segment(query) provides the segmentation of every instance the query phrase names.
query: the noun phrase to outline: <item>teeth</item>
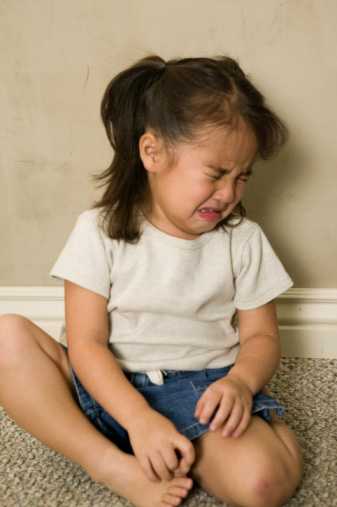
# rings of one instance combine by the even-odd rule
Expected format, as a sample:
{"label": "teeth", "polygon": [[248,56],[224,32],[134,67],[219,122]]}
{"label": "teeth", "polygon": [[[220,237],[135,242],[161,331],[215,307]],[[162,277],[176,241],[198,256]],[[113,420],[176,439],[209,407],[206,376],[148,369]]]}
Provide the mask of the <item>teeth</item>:
{"label": "teeth", "polygon": [[200,213],[201,211],[202,213],[211,211],[212,212],[217,212],[217,211],[211,208],[204,208],[200,209]]}

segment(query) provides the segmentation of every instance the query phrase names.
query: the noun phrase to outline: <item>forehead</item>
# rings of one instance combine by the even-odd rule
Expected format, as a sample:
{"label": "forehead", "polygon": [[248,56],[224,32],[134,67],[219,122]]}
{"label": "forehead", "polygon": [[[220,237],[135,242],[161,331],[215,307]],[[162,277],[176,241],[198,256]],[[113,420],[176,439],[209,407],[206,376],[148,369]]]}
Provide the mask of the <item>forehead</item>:
{"label": "forehead", "polygon": [[200,132],[193,144],[192,149],[197,153],[204,157],[208,160],[209,157],[215,162],[219,164],[234,165],[245,165],[250,163],[256,156],[258,147],[255,135],[251,127],[241,120],[235,126],[231,127],[214,128],[207,131]]}

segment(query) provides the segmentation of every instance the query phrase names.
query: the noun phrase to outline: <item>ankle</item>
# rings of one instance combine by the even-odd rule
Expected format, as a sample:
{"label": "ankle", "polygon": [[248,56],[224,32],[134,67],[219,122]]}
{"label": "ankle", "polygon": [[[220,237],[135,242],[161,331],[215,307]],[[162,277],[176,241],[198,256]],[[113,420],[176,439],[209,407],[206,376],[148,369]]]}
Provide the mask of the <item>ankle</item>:
{"label": "ankle", "polygon": [[127,454],[121,451],[116,445],[111,442],[107,442],[109,443],[101,450],[95,453],[96,459],[90,461],[85,468],[90,477],[96,482],[104,484],[109,477],[111,481],[111,474],[118,473],[118,472],[125,462]]}

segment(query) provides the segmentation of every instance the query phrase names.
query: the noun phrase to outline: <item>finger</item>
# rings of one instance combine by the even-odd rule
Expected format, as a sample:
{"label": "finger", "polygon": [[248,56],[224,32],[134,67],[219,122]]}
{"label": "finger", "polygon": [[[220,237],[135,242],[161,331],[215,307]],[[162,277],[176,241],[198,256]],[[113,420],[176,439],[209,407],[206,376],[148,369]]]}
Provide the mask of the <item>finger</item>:
{"label": "finger", "polygon": [[194,417],[199,418],[200,415],[204,406],[204,399],[202,396],[198,401],[195,407]]}
{"label": "finger", "polygon": [[183,477],[187,475],[188,471],[187,472],[183,471],[179,468],[177,468],[173,473],[174,477]]}
{"label": "finger", "polygon": [[151,463],[153,468],[155,472],[160,478],[161,480],[165,480],[167,481],[171,480],[172,476],[171,472],[167,467],[163,458],[162,454],[159,452],[155,452],[151,457]]}
{"label": "finger", "polygon": [[[200,419],[201,415],[204,411],[210,400],[210,398],[212,399],[213,398],[215,393],[210,391],[209,387],[203,393],[198,401],[196,405],[194,414],[197,419]],[[217,400],[219,400],[219,396],[218,395]]]}
{"label": "finger", "polygon": [[216,414],[211,422],[210,427],[211,430],[214,431],[218,429],[220,427],[224,425],[231,413],[233,405],[233,400],[231,400],[227,398],[225,400],[223,397],[221,404],[216,413]]}
{"label": "finger", "polygon": [[156,474],[153,468],[152,467],[151,462],[149,458],[145,456],[144,458],[138,459],[139,462],[142,469],[146,475],[148,479],[152,482],[158,482],[161,480],[160,479]]}
{"label": "finger", "polygon": [[214,412],[221,401],[221,398],[218,396],[213,396],[212,399],[208,399],[204,404],[199,416],[199,422],[202,424],[207,424],[211,418],[213,416]]}
{"label": "finger", "polygon": [[164,449],[161,453],[164,462],[167,468],[172,472],[179,466],[179,461],[176,453],[174,447],[169,447]]}
{"label": "finger", "polygon": [[241,401],[237,400],[228,419],[225,424],[222,430],[222,435],[225,437],[229,437],[234,431],[238,426],[242,418],[244,411],[244,407]]}
{"label": "finger", "polygon": [[194,417],[198,419],[199,417],[202,406],[201,407],[200,399],[199,401],[195,408]]}
{"label": "finger", "polygon": [[232,436],[235,438],[237,438],[243,434],[248,427],[251,419],[251,409],[246,409],[244,412],[243,416],[240,423],[236,429]]}
{"label": "finger", "polygon": [[194,446],[191,441],[182,435],[181,434],[181,438],[177,439],[175,443],[175,446],[179,451],[182,456],[179,467],[183,471],[187,470],[186,474],[194,462],[196,457],[195,452]]}

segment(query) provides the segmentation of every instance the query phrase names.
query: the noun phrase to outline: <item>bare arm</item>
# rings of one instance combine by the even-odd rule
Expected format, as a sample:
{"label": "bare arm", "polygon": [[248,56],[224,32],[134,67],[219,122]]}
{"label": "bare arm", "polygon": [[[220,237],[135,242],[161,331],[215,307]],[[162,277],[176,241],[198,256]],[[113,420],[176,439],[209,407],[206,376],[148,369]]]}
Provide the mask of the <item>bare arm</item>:
{"label": "bare arm", "polygon": [[[167,480],[171,479],[171,472],[179,468],[181,473],[186,474],[195,460],[195,454],[193,445],[186,437],[179,433],[173,423],[150,406],[146,400],[127,379],[112,352],[108,349],[107,344],[110,332],[106,298],[65,280],[65,298],[67,338],[70,362],[84,386],[98,403],[127,430],[134,453],[148,478],[155,481],[159,479]],[[176,453],[176,449],[181,454],[179,459]]]}
{"label": "bare arm", "polygon": [[281,352],[277,326],[277,319],[275,306],[273,302],[252,310],[238,310],[239,322],[240,350],[235,363],[227,375],[211,384],[202,395],[196,406],[195,416],[205,425],[213,417],[211,428],[215,430],[221,427],[223,436],[240,436],[248,427],[251,416],[252,398],[272,377],[279,364]]}
{"label": "bare arm", "polygon": [[152,410],[145,399],[132,385],[124,375],[120,366],[107,345],[109,336],[109,322],[106,298],[66,280],[65,285],[65,308],[68,350],[70,361],[76,373],[85,387],[95,400],[125,428],[128,429],[130,424],[141,417],[144,412]]}
{"label": "bare arm", "polygon": [[281,354],[280,337],[279,339],[276,309],[274,301],[257,308],[250,310],[238,310],[239,324],[240,350],[237,358],[235,364],[229,372],[229,376],[238,378],[246,384],[254,395],[269,382],[279,365]]}

